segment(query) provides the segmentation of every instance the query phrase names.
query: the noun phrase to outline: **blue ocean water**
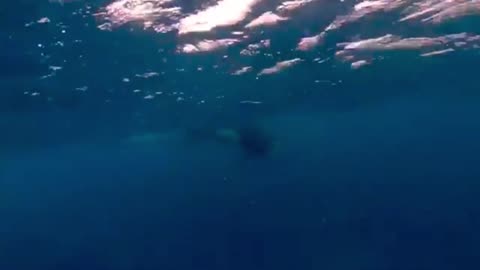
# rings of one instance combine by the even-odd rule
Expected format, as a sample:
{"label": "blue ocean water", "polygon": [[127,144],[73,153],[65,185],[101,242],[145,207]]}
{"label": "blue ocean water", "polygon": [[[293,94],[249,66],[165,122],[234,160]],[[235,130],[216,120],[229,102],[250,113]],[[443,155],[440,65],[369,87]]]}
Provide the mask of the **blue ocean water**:
{"label": "blue ocean water", "polygon": [[[353,71],[339,63],[318,66],[307,60],[320,56],[326,59],[334,53],[323,48],[305,56],[302,65],[273,76],[258,79],[253,74],[237,77],[219,71],[233,69],[221,54],[183,55],[174,53],[178,40],[173,34],[160,35],[138,30],[138,26],[120,28],[110,32],[99,31],[94,16],[77,17],[70,15],[89,4],[96,10],[108,1],[80,1],[62,4],[45,1],[18,1],[1,10],[2,29],[0,48],[4,64],[0,69],[0,269],[136,269],[220,269],[348,269],[369,270],[478,269],[480,252],[480,157],[480,114],[477,72],[478,52],[461,52],[436,58],[400,57]],[[254,59],[252,65],[268,66],[285,56],[297,56],[290,49],[304,30],[294,26],[291,31],[266,32],[276,41],[270,50],[282,52],[278,59]],[[475,31],[475,22],[467,21],[436,30],[443,33],[457,28]],[[239,143],[234,136],[243,136],[243,127],[251,127],[251,144]],[[164,72],[162,76],[141,80],[132,75],[151,71]],[[144,99],[145,91],[168,93],[166,98]],[[53,23],[24,26],[42,17],[48,17]],[[269,143],[265,153],[249,150],[265,142]],[[235,47],[226,51],[235,64],[245,60],[235,58]],[[52,65],[63,68],[51,78],[41,77],[50,74]],[[219,139],[218,132],[224,129],[232,136]],[[314,28],[321,22],[307,22],[305,28]],[[183,5],[197,8],[197,3],[181,1]],[[49,46],[60,41],[64,46]]]}

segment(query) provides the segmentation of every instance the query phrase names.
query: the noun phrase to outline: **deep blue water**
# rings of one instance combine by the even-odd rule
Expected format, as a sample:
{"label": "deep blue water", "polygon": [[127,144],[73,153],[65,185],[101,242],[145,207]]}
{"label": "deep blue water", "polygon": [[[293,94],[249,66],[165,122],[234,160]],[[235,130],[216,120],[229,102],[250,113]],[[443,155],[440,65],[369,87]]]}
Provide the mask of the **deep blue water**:
{"label": "deep blue water", "polygon": [[[68,14],[85,3],[60,6],[44,2],[17,1],[11,9],[19,13],[1,11],[4,31],[0,34],[1,57],[5,60],[0,72],[0,269],[11,270],[38,269],[126,269],[259,270],[272,269],[381,270],[478,269],[480,254],[480,117],[480,99],[477,76],[478,53],[451,55],[439,58],[399,58],[354,72],[342,66],[314,66],[308,61],[291,70],[258,81],[255,76],[233,77],[215,71],[211,66],[222,61],[222,55],[183,56],[174,54],[175,38],[122,28],[111,32],[97,31],[94,18],[70,18]],[[238,145],[208,138],[213,129],[224,127],[236,128],[251,124],[268,134],[274,147],[266,155],[249,156]],[[150,70],[163,71],[168,74],[148,81],[133,81],[135,88],[184,92],[196,101],[177,102],[175,96],[150,102],[131,94],[132,86],[122,83],[122,78]],[[68,25],[64,47],[47,47],[44,52],[52,55],[46,60],[40,56],[36,43],[49,44],[59,39],[58,29],[51,24],[25,28],[23,24],[44,16]],[[48,72],[48,66],[61,63],[63,70],[52,79],[38,79]],[[274,50],[288,48],[298,33],[293,31]],[[199,129],[207,135],[191,140],[185,139],[185,133]],[[153,140],[133,140],[132,135],[154,134]],[[304,57],[328,56],[329,52],[320,50]],[[263,104],[243,104],[240,100],[261,100]],[[337,84],[314,83],[315,79],[333,81]],[[25,91],[39,91],[39,96],[24,95]],[[206,69],[203,73],[193,72],[199,64]],[[71,90],[88,85],[87,92]],[[186,72],[176,72],[181,66]],[[271,33],[279,37],[287,34]],[[286,49],[284,54],[295,54]]]}

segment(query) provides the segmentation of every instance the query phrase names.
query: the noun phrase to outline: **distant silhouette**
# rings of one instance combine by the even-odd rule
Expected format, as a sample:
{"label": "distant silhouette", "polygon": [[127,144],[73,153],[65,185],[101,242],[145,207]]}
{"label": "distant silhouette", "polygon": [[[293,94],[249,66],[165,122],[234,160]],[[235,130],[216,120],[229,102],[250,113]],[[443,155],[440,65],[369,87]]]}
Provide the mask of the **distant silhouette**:
{"label": "distant silhouette", "polygon": [[273,142],[271,137],[265,131],[260,128],[254,127],[245,127],[247,128],[242,128],[237,131],[239,136],[238,142],[241,147],[245,153],[249,156],[265,156],[269,154],[272,150],[273,146]]}

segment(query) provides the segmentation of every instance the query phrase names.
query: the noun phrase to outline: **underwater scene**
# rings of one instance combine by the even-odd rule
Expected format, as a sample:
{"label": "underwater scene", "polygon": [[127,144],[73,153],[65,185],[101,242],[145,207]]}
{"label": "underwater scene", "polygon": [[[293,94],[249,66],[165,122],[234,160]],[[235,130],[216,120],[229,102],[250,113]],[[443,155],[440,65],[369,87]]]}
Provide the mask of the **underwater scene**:
{"label": "underwater scene", "polygon": [[0,270],[431,270],[480,269],[480,0],[26,0],[4,1],[0,8],[0,233]]}

